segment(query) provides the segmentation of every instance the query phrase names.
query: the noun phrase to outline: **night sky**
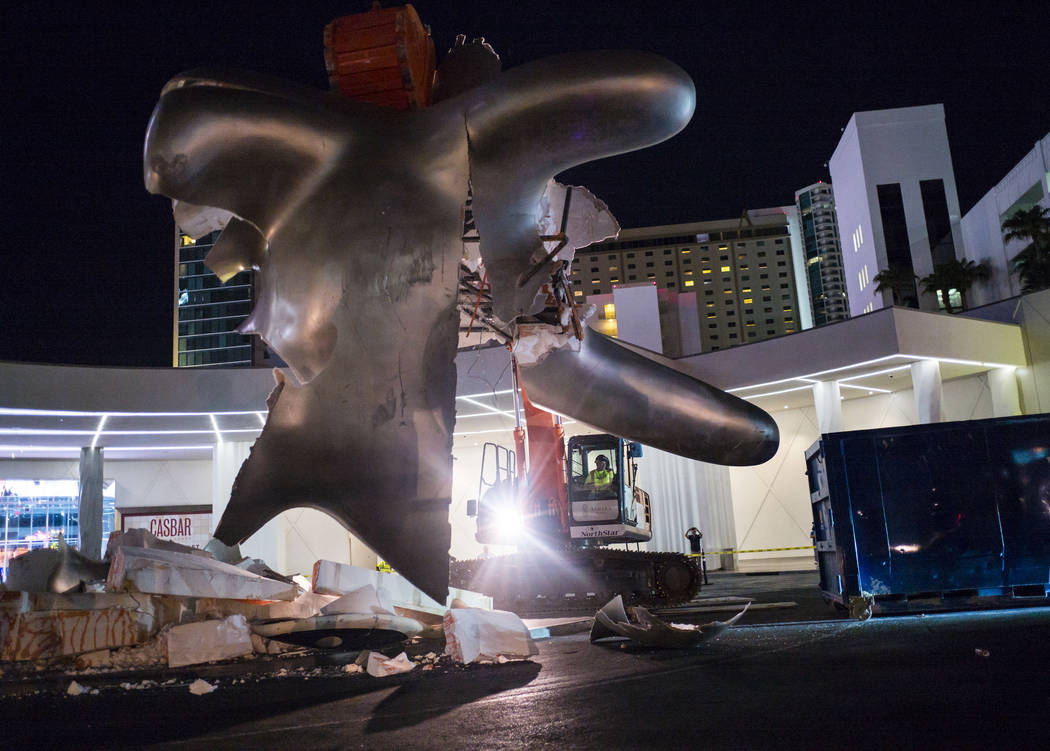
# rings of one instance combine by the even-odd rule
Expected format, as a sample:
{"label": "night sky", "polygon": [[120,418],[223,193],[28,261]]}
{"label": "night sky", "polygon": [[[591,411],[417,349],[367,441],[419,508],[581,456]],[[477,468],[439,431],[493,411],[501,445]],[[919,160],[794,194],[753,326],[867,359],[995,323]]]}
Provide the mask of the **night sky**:
{"label": "night sky", "polygon": [[[825,166],[852,111],[944,103],[960,201],[964,213],[1050,129],[1050,93],[1046,65],[1050,8],[1045,1],[1025,4],[952,2],[859,4],[855,3],[563,2],[422,0],[414,5],[433,32],[440,62],[456,33],[485,37],[502,57],[504,70],[546,55],[580,49],[641,49],[660,53],[688,71],[698,90],[698,109],[688,129],[660,146],[577,168],[560,179],[586,186],[607,202],[624,227],[737,217],[743,209],[789,204],[796,189],[829,176]],[[147,122],[163,84],[174,74],[195,67],[250,69],[325,88],[322,30],[332,18],[369,9],[369,0],[282,3],[218,1],[203,3],[6,3],[0,13],[2,43],[2,265],[0,269],[0,360],[135,366],[170,365],[172,312],[172,223],[168,199],[146,194],[142,179],[142,144]]]}

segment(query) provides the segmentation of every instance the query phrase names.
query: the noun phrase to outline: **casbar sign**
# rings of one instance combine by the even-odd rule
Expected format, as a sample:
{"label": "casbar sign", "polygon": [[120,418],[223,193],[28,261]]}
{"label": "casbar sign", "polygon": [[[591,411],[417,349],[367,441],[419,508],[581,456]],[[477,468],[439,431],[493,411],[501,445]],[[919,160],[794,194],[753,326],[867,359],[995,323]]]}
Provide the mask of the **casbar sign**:
{"label": "casbar sign", "polygon": [[189,536],[192,532],[192,521],[190,516],[178,517],[156,517],[151,519],[149,523],[149,529],[150,533],[158,537]]}

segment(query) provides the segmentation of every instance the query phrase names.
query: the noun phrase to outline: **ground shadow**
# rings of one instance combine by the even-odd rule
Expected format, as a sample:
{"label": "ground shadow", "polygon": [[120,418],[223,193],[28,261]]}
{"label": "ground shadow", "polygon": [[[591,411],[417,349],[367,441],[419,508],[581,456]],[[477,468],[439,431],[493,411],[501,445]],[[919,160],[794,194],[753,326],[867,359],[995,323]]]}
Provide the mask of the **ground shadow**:
{"label": "ground shadow", "polygon": [[447,675],[441,683],[418,680],[404,683],[395,691],[378,704],[366,728],[366,733],[379,733],[416,725],[483,698],[527,685],[535,679],[542,668],[539,664],[529,661],[524,661],[496,666],[474,666],[465,670],[457,670]]}

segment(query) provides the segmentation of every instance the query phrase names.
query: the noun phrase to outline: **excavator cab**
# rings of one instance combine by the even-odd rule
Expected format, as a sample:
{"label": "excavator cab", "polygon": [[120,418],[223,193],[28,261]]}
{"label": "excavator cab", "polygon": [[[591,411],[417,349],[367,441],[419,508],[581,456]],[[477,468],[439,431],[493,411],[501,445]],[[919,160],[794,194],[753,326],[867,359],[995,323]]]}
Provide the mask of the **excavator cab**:
{"label": "excavator cab", "polygon": [[574,540],[592,542],[596,544],[616,542],[640,542],[650,540],[652,535],[647,494],[636,487],[637,464],[633,460],[641,456],[641,445],[609,434],[574,436],[568,440],[568,474],[569,536]]}

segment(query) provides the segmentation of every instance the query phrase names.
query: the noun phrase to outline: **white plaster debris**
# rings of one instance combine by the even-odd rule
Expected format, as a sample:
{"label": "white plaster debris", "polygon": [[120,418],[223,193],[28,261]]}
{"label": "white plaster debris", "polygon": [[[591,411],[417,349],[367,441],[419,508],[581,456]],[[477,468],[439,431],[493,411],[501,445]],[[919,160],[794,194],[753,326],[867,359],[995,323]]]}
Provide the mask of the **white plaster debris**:
{"label": "white plaster debris", "polygon": [[[567,188],[572,187],[572,196],[565,226],[566,244],[555,257],[571,263],[576,249],[601,241],[614,238],[619,234],[620,227],[605,202],[597,198],[587,189],[580,186],[566,186],[552,179],[547,184],[539,203],[537,225],[540,235],[552,236],[561,231]],[[549,241],[544,244],[546,252],[550,252],[557,246],[556,242]]]}
{"label": "white plaster debris", "polygon": [[69,685],[66,691],[68,695],[76,696],[87,692],[87,689],[76,681],[74,679]]}
{"label": "white plaster debris", "polygon": [[251,654],[253,650],[251,635],[246,619],[241,615],[232,615],[220,621],[207,621],[182,625],[173,627],[167,634],[168,667],[175,667],[227,659]]}
{"label": "white plaster debris", "polygon": [[516,614],[505,611],[489,611],[473,608],[449,609],[444,618],[444,629],[446,640],[446,650],[455,662],[465,664],[483,660],[493,661],[501,655],[508,659],[526,659],[539,652],[527,628]]}
{"label": "white plaster debris", "polygon": [[216,561],[212,558],[160,549],[120,546],[114,556],[107,581],[107,589],[115,592],[131,588],[141,592],[189,597],[208,597],[224,599],[259,600],[294,600],[299,594],[297,586],[253,574],[234,566]]}
{"label": "white plaster debris", "polygon": [[674,648],[690,647],[715,638],[734,625],[748,609],[750,602],[746,603],[741,611],[726,622],[716,621],[700,626],[685,624],[670,624],[657,618],[642,606],[631,607],[635,620],[630,618],[623,605],[622,596],[618,595],[596,613],[590,636],[592,642],[612,637],[623,637],[651,646]]}
{"label": "white plaster debris", "polygon": [[217,687],[199,678],[189,685],[189,689],[190,693],[198,696],[213,692]]}
{"label": "white plaster debris", "polygon": [[492,598],[482,594],[449,587],[449,597],[444,604],[435,601],[398,574],[378,571],[327,560],[318,560],[314,565],[312,583],[314,593],[343,596],[371,585],[383,596],[385,602],[393,605],[396,613],[398,608],[416,609],[442,616],[451,601],[457,598],[467,602],[472,607],[491,608]]}
{"label": "white plaster debris", "polygon": [[371,652],[368,657],[367,670],[368,674],[374,677],[384,677],[397,674],[411,672],[415,667],[415,663],[410,660],[405,652],[402,652],[394,658],[386,658],[382,653],[376,652]]}
{"label": "white plaster debris", "polygon": [[393,607],[386,592],[378,590],[371,583],[332,601],[320,609],[322,615],[330,615],[360,613],[395,615]]}
{"label": "white plaster debris", "polygon": [[362,673],[365,670],[360,666],[351,662],[343,667],[343,672],[350,674]]}

